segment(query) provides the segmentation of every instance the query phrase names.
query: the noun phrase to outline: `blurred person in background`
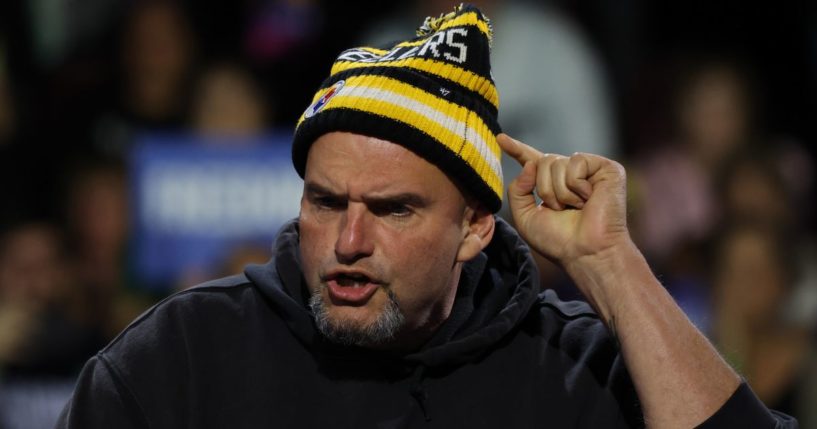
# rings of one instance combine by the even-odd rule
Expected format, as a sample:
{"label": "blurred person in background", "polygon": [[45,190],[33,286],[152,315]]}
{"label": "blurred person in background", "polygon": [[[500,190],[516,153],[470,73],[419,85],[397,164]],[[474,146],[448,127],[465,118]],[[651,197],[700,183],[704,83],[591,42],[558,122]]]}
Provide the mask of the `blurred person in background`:
{"label": "blurred person in background", "polygon": [[[251,145],[259,142],[259,137],[272,128],[272,110],[252,74],[238,62],[218,61],[202,70],[197,80],[190,110],[189,126],[193,132],[205,138],[200,141],[210,144],[232,145],[237,144]],[[196,266],[182,270],[172,289],[183,290],[210,278],[214,273],[202,267]],[[259,263],[265,261],[268,257],[245,258],[245,249],[251,253],[262,252],[266,249],[254,249],[249,245],[245,247],[238,245],[223,261],[226,266],[236,267],[235,261],[243,261],[247,263]],[[262,253],[269,256],[269,251]]]}
{"label": "blurred person in background", "polygon": [[8,226],[0,238],[0,361],[4,377],[15,376],[65,376],[74,375],[88,357],[92,356],[107,339],[92,325],[85,323],[81,309],[76,305],[78,300],[74,289],[75,281],[67,261],[61,235],[56,227],[46,222],[25,221]]}
{"label": "blurred person in background", "polygon": [[107,338],[93,326],[85,323],[74,287],[74,279],[67,263],[61,233],[52,223],[28,217],[22,220],[7,222],[0,235],[0,427],[11,429],[21,428],[44,429],[52,427],[62,405],[70,395],[70,389],[83,362],[105,344]]}
{"label": "blurred person in background", "polygon": [[722,206],[717,194],[719,174],[733,155],[749,145],[759,131],[755,126],[754,91],[744,68],[736,62],[719,57],[712,58],[701,56],[675,71],[679,76],[669,99],[669,122],[663,141],[654,141],[635,156],[630,175],[630,190],[633,195],[633,232],[636,242],[644,248],[645,254],[662,275],[662,281],[696,326],[705,332],[709,331],[711,305],[705,248],[721,218]]}
{"label": "blurred person in background", "polygon": [[[674,93],[670,136],[665,141],[636,155],[630,180],[634,196],[633,229],[637,242],[644,246],[646,255],[656,264],[666,286],[696,325],[707,333],[711,329],[711,282],[706,250],[718,228],[736,222],[753,221],[791,230],[807,228],[803,210],[793,208],[792,202],[809,198],[814,168],[800,145],[767,136],[761,123],[757,91],[746,66],[725,57],[701,56],[679,71],[682,76]],[[817,301],[809,307],[817,311]],[[804,232],[797,237],[804,239],[808,235]]]}
{"label": "blurred person in background", "polygon": [[[808,198],[813,180],[813,168],[805,154],[797,155],[798,147],[791,145],[783,146],[774,142],[764,145],[748,145],[725,161],[723,167],[715,176],[716,181],[715,188],[717,199],[720,203],[723,222],[735,221],[752,222],[777,227],[806,231],[808,224],[808,218],[804,217],[803,205],[798,202]],[[797,237],[800,242],[805,238],[805,234],[801,234]]]}
{"label": "blurred person in background", "polygon": [[[814,392],[809,392],[808,386],[815,384],[815,345],[813,341],[814,328],[794,318],[786,309],[799,273],[796,242],[789,234],[782,232],[779,225],[747,221],[734,223],[716,240],[713,276],[714,317],[712,335],[716,345],[724,356],[751,384],[762,401],[769,406],[799,417],[813,414]],[[811,403],[808,408],[799,408],[803,403]]]}
{"label": "blurred person in background", "polygon": [[138,293],[129,272],[128,251],[128,241],[130,233],[130,224],[128,192],[125,171],[120,162],[110,158],[89,158],[77,164],[69,176],[66,193],[65,212],[70,252],[70,263],[76,276],[77,292],[82,298],[83,314],[87,322],[100,327],[109,340],[150,304],[149,300]]}
{"label": "blurred person in background", "polygon": [[149,124],[163,124],[180,120],[184,112],[185,90],[185,82],[189,77],[191,63],[193,59],[193,34],[183,9],[175,2],[164,0],[150,0],[135,2],[125,27],[125,32],[121,54],[125,85],[123,89],[123,107],[135,118]]}
{"label": "blurred person in background", "polygon": [[634,227],[637,241],[643,246],[648,258],[662,265],[675,259],[690,246],[705,241],[718,221],[720,210],[715,195],[715,176],[729,157],[754,137],[753,95],[743,70],[735,64],[718,60],[703,60],[686,70],[676,90],[672,112],[674,116],[668,141],[658,143],[637,155],[631,180],[636,193]]}
{"label": "blurred person in background", "polygon": [[259,136],[272,126],[272,111],[255,81],[250,73],[235,63],[222,62],[215,64],[204,70],[199,78],[192,103],[190,123],[195,132],[211,136],[235,137]]}
{"label": "blurred person in background", "polygon": [[125,18],[122,31],[121,46],[119,50],[120,81],[112,110],[101,115],[97,120],[94,133],[94,141],[105,153],[123,156],[129,147],[134,133],[143,130],[177,130],[183,127],[188,113],[191,80],[195,55],[195,37],[185,11],[179,3],[169,0],[148,0],[133,3]]}
{"label": "blurred person in background", "polygon": [[778,164],[774,151],[761,148],[746,147],[746,149],[735,154],[726,161],[721,171],[716,174],[715,196],[721,203],[721,224],[743,223],[747,222],[773,228],[787,228],[792,229],[797,226],[794,222],[796,218],[796,210],[793,210],[795,201],[785,182],[780,168],[785,167]]}
{"label": "blurred person in background", "polygon": [[[802,417],[802,427],[817,427],[817,414],[812,406],[802,406],[817,403],[817,392],[812,386],[817,384],[817,349],[814,342],[817,312],[814,240],[801,211],[804,185],[811,182],[810,171],[802,162],[786,162],[792,158],[781,151],[794,148],[764,147],[750,147],[730,159],[718,176],[717,197],[723,207],[722,229],[728,232],[716,237],[713,246],[716,254],[712,261],[713,324],[711,334],[724,354],[750,381],[754,378],[761,379],[759,395],[766,403]],[[792,172],[796,173],[797,182],[791,182]]]}

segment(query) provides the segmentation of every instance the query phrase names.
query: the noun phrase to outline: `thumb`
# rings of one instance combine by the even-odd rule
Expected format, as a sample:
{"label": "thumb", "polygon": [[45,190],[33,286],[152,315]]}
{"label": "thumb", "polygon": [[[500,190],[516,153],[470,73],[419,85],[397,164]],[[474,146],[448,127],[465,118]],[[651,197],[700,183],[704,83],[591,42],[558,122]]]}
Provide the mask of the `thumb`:
{"label": "thumb", "polygon": [[519,224],[521,219],[531,210],[535,208],[537,204],[533,193],[536,183],[536,163],[532,161],[527,161],[524,165],[522,171],[518,177],[512,181],[508,188],[508,192],[509,206],[515,222]]}

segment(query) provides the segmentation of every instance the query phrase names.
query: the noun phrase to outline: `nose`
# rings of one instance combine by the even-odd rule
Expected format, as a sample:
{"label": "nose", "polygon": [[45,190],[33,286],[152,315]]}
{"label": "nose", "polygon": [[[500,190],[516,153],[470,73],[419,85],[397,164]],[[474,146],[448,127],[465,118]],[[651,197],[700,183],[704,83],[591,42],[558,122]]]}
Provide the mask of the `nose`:
{"label": "nose", "polygon": [[350,203],[341,219],[340,229],[335,246],[335,252],[338,262],[347,264],[368,256],[372,255],[374,249],[374,245],[370,223],[371,219],[367,215],[365,207],[361,204]]}

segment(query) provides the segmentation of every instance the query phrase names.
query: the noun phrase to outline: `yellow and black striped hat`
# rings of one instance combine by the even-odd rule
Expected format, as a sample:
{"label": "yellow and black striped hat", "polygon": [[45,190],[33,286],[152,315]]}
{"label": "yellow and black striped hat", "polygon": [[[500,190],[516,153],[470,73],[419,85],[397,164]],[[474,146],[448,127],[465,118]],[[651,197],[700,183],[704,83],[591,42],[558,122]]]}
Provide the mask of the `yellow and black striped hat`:
{"label": "yellow and black striped hat", "polygon": [[296,169],[303,178],[309,147],[319,136],[332,131],[345,131],[384,139],[404,146],[436,165],[495,213],[501,207],[503,188],[500,160],[501,151],[495,139],[500,130],[497,118],[498,94],[491,75],[489,58],[492,30],[489,20],[476,8],[470,5],[460,5],[451,13],[435,18],[428,17],[417,31],[417,37],[396,43],[386,48],[359,47],[343,51],[333,64],[329,78],[325,80],[297,124],[293,144],[293,161]]}

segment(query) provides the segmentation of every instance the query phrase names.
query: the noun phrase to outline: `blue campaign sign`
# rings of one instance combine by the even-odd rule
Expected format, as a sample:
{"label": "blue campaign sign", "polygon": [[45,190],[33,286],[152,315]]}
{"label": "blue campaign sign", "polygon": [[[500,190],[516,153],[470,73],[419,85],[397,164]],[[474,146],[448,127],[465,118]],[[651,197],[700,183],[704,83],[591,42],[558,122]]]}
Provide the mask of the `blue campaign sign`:
{"label": "blue campaign sign", "polygon": [[272,135],[246,140],[233,139],[226,141],[187,135],[147,135],[139,138],[129,159],[134,207],[134,267],[140,282],[153,289],[172,288],[184,273],[196,272],[206,275],[217,275],[222,262],[236,247],[249,244],[270,247],[276,231],[285,222],[298,214],[302,183],[291,163],[291,135]]}

